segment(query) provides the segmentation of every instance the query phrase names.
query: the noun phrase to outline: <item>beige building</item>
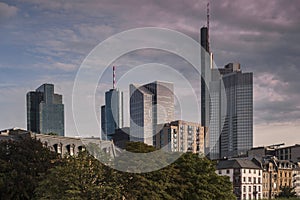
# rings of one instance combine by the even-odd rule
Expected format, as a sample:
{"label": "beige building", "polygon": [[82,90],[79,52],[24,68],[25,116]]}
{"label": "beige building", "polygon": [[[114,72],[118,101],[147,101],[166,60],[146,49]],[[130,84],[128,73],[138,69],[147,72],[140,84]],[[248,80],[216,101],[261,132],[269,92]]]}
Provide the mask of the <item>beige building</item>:
{"label": "beige building", "polygon": [[187,152],[200,153],[204,153],[204,127],[197,123],[180,120],[172,121],[173,122],[158,125],[157,128],[153,143],[155,147],[160,149],[164,147],[167,151],[178,152]]}
{"label": "beige building", "polygon": [[278,193],[278,189],[279,187],[277,181],[278,173],[278,169],[276,159],[277,158],[273,157],[269,159],[263,161],[262,166],[263,164],[263,168],[262,187],[262,197],[265,199],[273,199]]}
{"label": "beige building", "polygon": [[263,178],[262,183],[263,191],[262,189],[263,194],[262,197],[266,199],[273,199],[280,193],[281,189],[281,187],[294,187],[296,178],[295,180],[296,165],[293,163],[287,160],[278,160],[275,156],[263,159],[262,163],[263,171]]}

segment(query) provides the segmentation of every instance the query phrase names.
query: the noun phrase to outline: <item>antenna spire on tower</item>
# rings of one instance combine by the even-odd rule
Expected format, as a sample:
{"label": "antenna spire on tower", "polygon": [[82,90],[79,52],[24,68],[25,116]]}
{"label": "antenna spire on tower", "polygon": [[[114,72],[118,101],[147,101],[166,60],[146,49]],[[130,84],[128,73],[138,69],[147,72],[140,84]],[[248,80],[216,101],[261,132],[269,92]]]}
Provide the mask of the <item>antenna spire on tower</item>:
{"label": "antenna spire on tower", "polygon": [[116,82],[115,77],[116,79],[115,69],[116,71],[115,66],[113,66],[113,89],[117,88],[116,87]]}
{"label": "antenna spire on tower", "polygon": [[206,48],[208,48],[208,52],[210,52],[209,43],[210,43],[209,40],[209,25],[210,11],[210,6],[209,8],[210,4],[208,0],[207,7],[207,43],[208,47]]}

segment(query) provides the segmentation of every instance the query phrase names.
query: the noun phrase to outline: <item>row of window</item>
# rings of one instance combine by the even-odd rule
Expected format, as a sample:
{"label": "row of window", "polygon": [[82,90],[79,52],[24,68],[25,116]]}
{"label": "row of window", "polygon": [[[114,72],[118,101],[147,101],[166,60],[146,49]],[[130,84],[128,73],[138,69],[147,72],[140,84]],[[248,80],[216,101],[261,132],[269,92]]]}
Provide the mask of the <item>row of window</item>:
{"label": "row of window", "polygon": [[[254,186],[253,185],[253,189],[252,186],[248,186],[248,192],[261,192],[261,186],[256,186],[258,187]],[[247,186],[243,186],[243,191],[244,193],[247,192],[247,190],[246,192]]]}

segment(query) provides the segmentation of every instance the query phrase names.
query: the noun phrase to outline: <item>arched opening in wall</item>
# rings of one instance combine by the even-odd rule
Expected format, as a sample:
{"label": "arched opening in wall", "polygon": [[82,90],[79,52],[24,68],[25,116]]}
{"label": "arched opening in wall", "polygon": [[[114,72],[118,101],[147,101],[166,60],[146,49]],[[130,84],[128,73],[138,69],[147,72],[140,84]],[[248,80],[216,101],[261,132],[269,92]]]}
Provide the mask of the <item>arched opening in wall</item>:
{"label": "arched opening in wall", "polygon": [[68,155],[73,156],[74,154],[74,149],[75,145],[73,144],[69,144],[65,146],[67,147],[66,148]]}
{"label": "arched opening in wall", "polygon": [[62,152],[62,144],[60,143],[58,144],[54,144],[53,147],[56,153],[61,154]]}
{"label": "arched opening in wall", "polygon": [[85,147],[83,146],[78,146],[78,151],[80,152],[85,151]]}

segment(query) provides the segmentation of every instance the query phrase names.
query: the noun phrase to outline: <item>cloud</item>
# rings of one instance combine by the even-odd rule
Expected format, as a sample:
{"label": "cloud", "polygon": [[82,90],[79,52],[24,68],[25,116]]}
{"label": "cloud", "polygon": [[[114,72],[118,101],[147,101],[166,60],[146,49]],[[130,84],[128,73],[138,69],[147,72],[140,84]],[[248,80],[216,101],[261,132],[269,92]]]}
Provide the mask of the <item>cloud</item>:
{"label": "cloud", "polygon": [[0,2],[0,21],[11,18],[12,17],[16,15],[18,11],[18,8],[14,6],[11,6],[3,2]]}
{"label": "cloud", "polygon": [[[46,80],[50,81],[65,74],[67,81],[72,82],[77,69],[85,57],[97,44],[113,34],[132,28],[147,26],[154,26],[179,30],[197,40],[199,39],[199,28],[206,24],[206,1],[191,0],[187,1],[167,0],[162,1],[150,0],[128,0],[124,1],[104,0],[71,1],[59,0],[40,1],[36,0],[12,0],[12,4],[19,7],[10,6],[5,3],[0,3],[0,19],[8,19],[20,13],[26,12],[26,18],[19,17],[17,21],[10,24],[9,29],[0,29],[1,35],[5,35],[5,41],[8,45],[2,47],[4,51],[19,49],[18,55],[20,55],[19,64],[0,63],[0,67],[21,68],[30,71],[23,80],[35,79],[41,81]],[[216,64],[222,67],[229,62],[241,62],[242,70],[254,72],[254,111],[256,127],[262,124],[296,124],[299,118],[300,98],[299,90],[300,86],[300,64],[300,26],[299,22],[300,14],[300,3],[296,1],[289,2],[285,0],[271,1],[259,0],[255,1],[237,0],[223,0],[221,1],[211,1],[210,42]],[[122,57],[115,62],[120,67],[119,76],[129,67],[150,62],[155,62],[173,66],[187,77],[193,77],[193,73],[188,73],[187,64],[172,56],[161,52],[142,51]],[[100,59],[91,64],[102,64]],[[64,84],[59,79],[56,84]],[[67,129],[73,129],[72,125],[68,125]],[[28,60],[32,61],[28,64],[24,62]],[[31,84],[40,84],[36,82]]]}

